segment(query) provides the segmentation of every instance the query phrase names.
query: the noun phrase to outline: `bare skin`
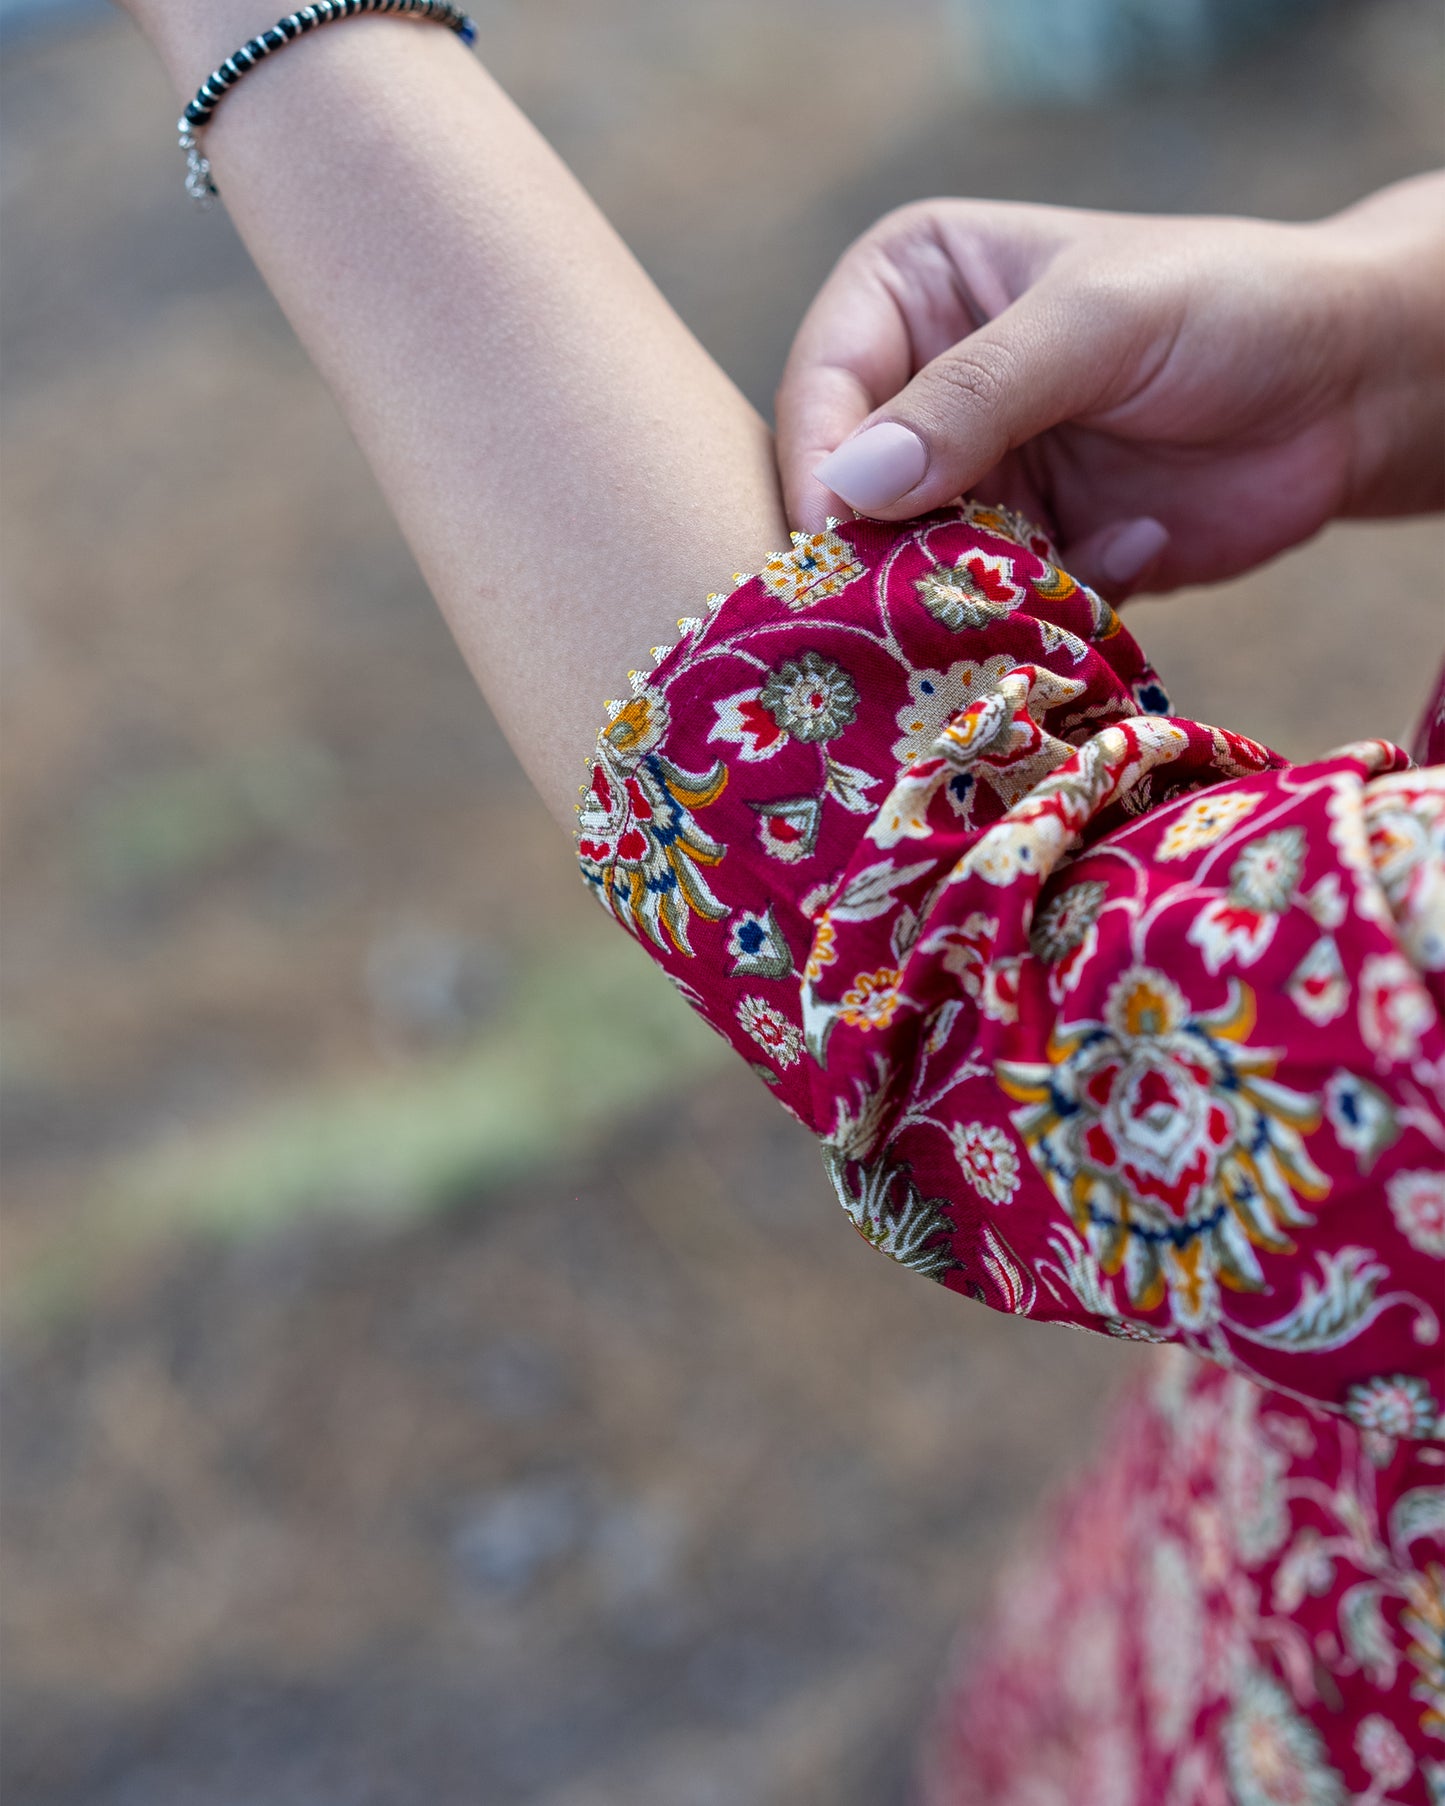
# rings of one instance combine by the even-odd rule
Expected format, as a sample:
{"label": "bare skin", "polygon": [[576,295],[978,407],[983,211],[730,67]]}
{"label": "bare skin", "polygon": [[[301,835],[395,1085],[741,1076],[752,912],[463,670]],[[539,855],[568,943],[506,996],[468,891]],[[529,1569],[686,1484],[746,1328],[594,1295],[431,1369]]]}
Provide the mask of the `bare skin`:
{"label": "bare skin", "polygon": [[[683,326],[564,166],[450,31],[402,19],[362,18],[327,28],[267,61],[223,101],[204,144],[225,202],[257,264],[346,414],[474,675],[549,809],[569,828],[603,698],[712,591],[787,542],[778,471],[768,428]],[[1338,514],[1439,507],[1445,491],[1439,421],[1445,382],[1445,184],[1437,178],[1391,191],[1317,228],[1244,221],[1145,221],[1051,209],[933,201],[888,217],[845,256],[804,322],[779,394],[779,458],[794,524],[813,529],[841,505],[812,479],[812,466],[870,416],[905,421],[929,440],[928,476],[882,515],[901,519],[976,486],[1061,528],[1082,571],[1116,594],[1227,575],[1284,549]],[[274,20],[251,0],[127,0],[183,97],[235,47]],[[1148,569],[1109,570],[1109,536],[1140,516],[1163,522],[1169,540]]]}
{"label": "bare skin", "polygon": [[[358,18],[326,28],[269,59],[224,100],[205,136],[217,186],[256,263],[343,409],[479,684],[548,808],[569,828],[605,696],[625,693],[626,675],[740,568],[754,568],[787,541],[769,429],[689,333],[561,162],[451,31],[404,19]],[[186,99],[208,70],[277,15],[238,0],[176,5],[139,0],[132,8]]]}

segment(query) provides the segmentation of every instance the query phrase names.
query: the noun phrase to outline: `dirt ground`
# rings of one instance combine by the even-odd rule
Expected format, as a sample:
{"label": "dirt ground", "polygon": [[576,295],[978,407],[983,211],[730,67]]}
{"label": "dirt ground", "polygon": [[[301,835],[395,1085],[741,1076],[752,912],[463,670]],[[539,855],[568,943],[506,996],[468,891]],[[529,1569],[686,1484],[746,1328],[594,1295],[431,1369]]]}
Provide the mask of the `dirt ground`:
{"label": "dirt ground", "polygon": [[[1135,1349],[997,1319],[888,1266],[846,1231],[809,1146],[595,911],[463,671],[348,439],[224,220],[185,207],[163,78],[120,22],[15,37],[0,72],[3,113],[4,927],[0,1077],[6,1192],[3,1347],[3,1781],[15,1806],[878,1806],[908,1798],[912,1751],[951,1641],[1040,1492],[1081,1454]],[[1313,215],[1445,157],[1438,84],[1445,23],[1427,0],[1329,6],[1188,81],[1159,81],[1087,108],[1037,91],[992,92],[959,5],[536,3],[482,15],[490,64],[565,153],[704,341],[764,407],[804,303],[848,238],[892,203],[937,191],[1126,207]],[[1130,615],[1182,708],[1304,755],[1366,733],[1405,734],[1445,642],[1441,530],[1419,523],[1343,529],[1229,590],[1137,606]]]}

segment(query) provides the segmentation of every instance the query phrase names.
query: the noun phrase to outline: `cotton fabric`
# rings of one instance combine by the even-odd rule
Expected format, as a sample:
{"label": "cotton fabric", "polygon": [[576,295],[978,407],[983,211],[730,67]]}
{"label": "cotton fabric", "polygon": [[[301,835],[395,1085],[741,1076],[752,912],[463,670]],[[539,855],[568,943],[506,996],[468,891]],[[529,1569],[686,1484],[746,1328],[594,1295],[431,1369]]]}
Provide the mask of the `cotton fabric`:
{"label": "cotton fabric", "polygon": [[1152,1381],[1123,1399],[1112,1439],[1002,1585],[994,1623],[968,1656],[930,1744],[932,1801],[1128,1806],[1445,1800],[1445,1515],[1440,1312],[1445,1239],[1445,774],[1375,740],[1296,767],[1246,737],[1173,715],[1162,684],[1111,607],[1061,569],[1045,537],[1009,511],[970,504],[902,526],[857,522],[805,537],[690,621],[608,716],[578,820],[583,878],[784,1105],[814,1130],[844,1214],[877,1250],[954,1291],[1016,1315],[1163,1345]]}

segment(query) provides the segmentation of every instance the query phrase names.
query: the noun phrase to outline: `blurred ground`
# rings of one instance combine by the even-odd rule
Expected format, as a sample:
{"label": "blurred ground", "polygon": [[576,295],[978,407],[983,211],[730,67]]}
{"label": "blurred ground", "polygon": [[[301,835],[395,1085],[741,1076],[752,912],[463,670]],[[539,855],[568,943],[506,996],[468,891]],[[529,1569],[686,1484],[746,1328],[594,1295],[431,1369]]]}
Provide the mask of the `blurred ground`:
{"label": "blurred ground", "polygon": [[[1109,1388],[1138,1351],[998,1320],[887,1266],[844,1229],[808,1145],[591,907],[445,638],[362,466],[218,211],[198,219],[183,205],[169,94],[138,40],[107,21],[12,42],[4,63],[5,713],[3,1129],[6,1170],[4,1592],[6,1797],[40,1806],[491,1806],[871,1805],[906,1798],[911,1748],[948,1643],[1040,1489],[1086,1446]],[[1088,111],[1039,95],[990,99],[962,6],[545,1],[483,18],[490,64],[562,149],[703,339],[764,406],[798,313],[845,241],[887,206],[927,192],[974,192],[1113,206],[1314,215],[1441,158],[1439,8],[1419,0],[1335,7],[1190,84],[1164,82]],[[1341,531],[1230,590],[1133,611],[1180,707],[1304,755],[1363,733],[1404,734],[1445,639],[1439,529],[1431,523]]]}

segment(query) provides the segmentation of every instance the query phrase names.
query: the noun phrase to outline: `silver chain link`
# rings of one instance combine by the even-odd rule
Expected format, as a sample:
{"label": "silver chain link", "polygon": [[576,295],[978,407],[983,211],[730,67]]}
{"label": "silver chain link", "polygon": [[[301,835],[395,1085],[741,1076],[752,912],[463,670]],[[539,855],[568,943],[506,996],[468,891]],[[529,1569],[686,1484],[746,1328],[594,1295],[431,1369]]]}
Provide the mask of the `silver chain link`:
{"label": "silver chain link", "polygon": [[210,162],[199,149],[198,141],[187,120],[183,118],[179,122],[178,145],[187,155],[186,189],[193,201],[203,208],[209,207],[217,193],[211,178]]}

